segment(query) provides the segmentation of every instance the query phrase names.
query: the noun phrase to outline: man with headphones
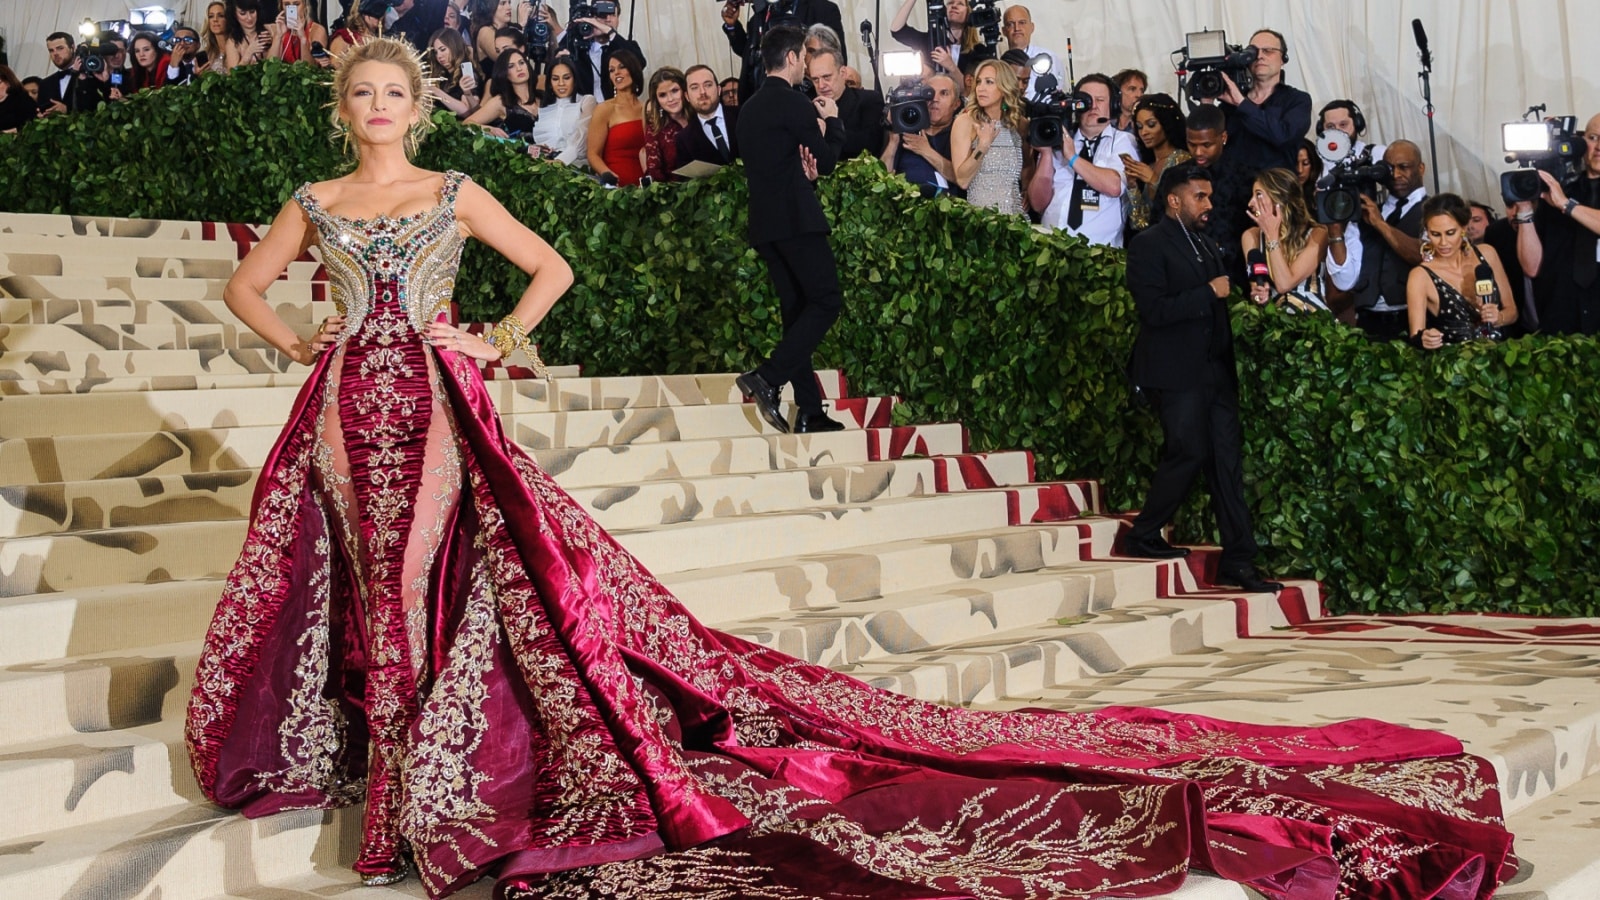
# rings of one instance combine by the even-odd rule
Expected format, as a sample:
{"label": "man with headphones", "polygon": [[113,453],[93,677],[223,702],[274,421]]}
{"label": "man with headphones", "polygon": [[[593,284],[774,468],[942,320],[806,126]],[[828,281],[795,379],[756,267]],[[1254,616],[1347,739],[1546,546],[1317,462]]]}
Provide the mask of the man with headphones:
{"label": "man with headphones", "polygon": [[1110,126],[1117,116],[1118,91],[1113,81],[1105,74],[1095,73],[1081,77],[1074,89],[1089,98],[1090,105],[1079,117],[1079,129],[1061,149],[1039,154],[1040,160],[1028,188],[1031,208],[1044,210],[1042,224],[1085,237],[1092,243],[1123,247],[1124,201],[1127,185],[1123,155],[1138,156],[1133,136]]}
{"label": "man with headphones", "polygon": [[1312,99],[1309,94],[1284,83],[1282,71],[1289,58],[1287,42],[1282,33],[1269,29],[1259,29],[1251,36],[1250,46],[1256,48],[1257,58],[1251,69],[1255,83],[1247,96],[1227,74],[1223,74],[1226,92],[1220,99],[1228,114],[1229,155],[1251,174],[1267,168],[1287,168],[1293,172],[1300,143],[1311,126]]}
{"label": "man with headphones", "polygon": [[1364,139],[1368,124],[1361,109],[1352,99],[1339,99],[1328,102],[1319,112],[1316,133],[1320,139],[1330,131],[1344,132],[1351,140],[1350,156],[1359,157],[1370,150],[1370,158],[1374,161],[1381,161],[1386,150],[1386,145],[1368,144]]}

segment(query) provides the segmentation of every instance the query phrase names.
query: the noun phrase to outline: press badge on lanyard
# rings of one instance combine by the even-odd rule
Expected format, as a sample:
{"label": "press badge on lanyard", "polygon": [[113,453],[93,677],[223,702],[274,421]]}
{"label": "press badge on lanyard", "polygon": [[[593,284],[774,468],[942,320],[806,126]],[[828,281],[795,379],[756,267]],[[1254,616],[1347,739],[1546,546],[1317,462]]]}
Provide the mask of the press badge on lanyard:
{"label": "press badge on lanyard", "polygon": [[[1094,212],[1100,210],[1101,193],[1092,188],[1082,176],[1078,174],[1075,178],[1075,188],[1078,193],[1078,207],[1085,212]],[[1105,135],[1085,142],[1084,147],[1080,155],[1094,164],[1098,148]]]}

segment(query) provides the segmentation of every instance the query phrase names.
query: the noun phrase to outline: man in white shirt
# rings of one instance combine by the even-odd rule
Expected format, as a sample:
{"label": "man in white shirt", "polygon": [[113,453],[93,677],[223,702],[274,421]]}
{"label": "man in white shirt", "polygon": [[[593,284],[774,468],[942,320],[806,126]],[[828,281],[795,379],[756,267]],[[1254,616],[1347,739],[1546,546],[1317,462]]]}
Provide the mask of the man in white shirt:
{"label": "man in white shirt", "polygon": [[1351,286],[1358,324],[1373,340],[1395,340],[1407,337],[1406,283],[1410,270],[1421,262],[1422,203],[1427,193],[1423,185],[1426,168],[1417,145],[1402,139],[1389,145],[1384,158],[1395,171],[1386,198],[1381,205],[1369,197],[1361,197],[1362,212],[1360,228],[1345,228],[1346,260],[1340,265],[1331,252],[1328,257],[1328,273],[1336,286],[1352,282],[1351,272],[1360,273]]}
{"label": "man in white shirt", "polygon": [[[1033,47],[1031,43],[1035,28],[1030,11],[1022,5],[1013,5],[1004,11],[1002,27],[1009,48],[1021,50],[1030,59],[1042,54],[1051,60],[1050,72],[1055,75],[1057,85],[1066,84],[1065,70],[1059,57],[1047,49]],[[1023,85],[1023,99],[1033,99],[1037,74],[1029,70],[1027,83]]]}
{"label": "man in white shirt", "polygon": [[1044,209],[1042,224],[1083,236],[1092,243],[1123,247],[1124,201],[1127,185],[1123,157],[1138,154],[1132,135],[1110,127],[1110,99],[1116,87],[1109,77],[1096,73],[1084,76],[1074,88],[1090,97],[1091,106],[1080,115],[1080,129],[1072,138],[1071,145],[1041,156],[1028,192],[1033,209]]}

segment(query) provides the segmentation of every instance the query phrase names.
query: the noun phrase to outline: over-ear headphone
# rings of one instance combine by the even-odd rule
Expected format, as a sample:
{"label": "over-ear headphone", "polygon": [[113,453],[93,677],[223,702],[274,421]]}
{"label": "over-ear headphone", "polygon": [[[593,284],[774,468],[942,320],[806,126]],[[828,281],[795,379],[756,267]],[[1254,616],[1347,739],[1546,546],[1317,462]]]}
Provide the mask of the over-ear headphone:
{"label": "over-ear headphone", "polygon": [[1366,120],[1359,106],[1352,100],[1334,100],[1326,104],[1318,114],[1316,133],[1319,138],[1325,135],[1324,121],[1326,112],[1337,109],[1343,109],[1349,111],[1355,131],[1354,137],[1359,137],[1365,134],[1367,126]]}
{"label": "over-ear headphone", "polygon": [[1120,97],[1121,91],[1113,79],[1101,73],[1091,73],[1081,77],[1074,86],[1074,92],[1081,92],[1087,83],[1098,83],[1107,89],[1109,96],[1109,121],[1114,123],[1120,120],[1122,109]]}

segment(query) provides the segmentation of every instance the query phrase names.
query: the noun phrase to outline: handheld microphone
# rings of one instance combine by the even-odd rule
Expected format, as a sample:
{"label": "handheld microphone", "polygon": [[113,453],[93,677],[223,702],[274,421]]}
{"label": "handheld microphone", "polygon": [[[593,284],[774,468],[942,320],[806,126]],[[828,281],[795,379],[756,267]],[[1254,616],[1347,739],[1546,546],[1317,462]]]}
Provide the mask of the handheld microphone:
{"label": "handheld microphone", "polygon": [[1266,258],[1263,252],[1259,248],[1250,250],[1247,255],[1247,276],[1253,285],[1271,288],[1270,272]]}
{"label": "handheld microphone", "polygon": [[1422,67],[1431,70],[1431,55],[1426,34],[1421,19],[1413,19],[1412,25],[1416,42],[1420,53]]}
{"label": "handheld microphone", "polygon": [[1491,267],[1485,262],[1480,262],[1475,269],[1475,289],[1481,303],[1486,301],[1495,292],[1496,286]]}

